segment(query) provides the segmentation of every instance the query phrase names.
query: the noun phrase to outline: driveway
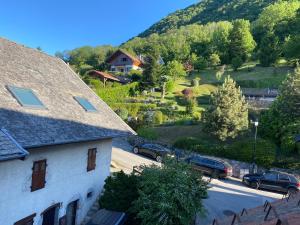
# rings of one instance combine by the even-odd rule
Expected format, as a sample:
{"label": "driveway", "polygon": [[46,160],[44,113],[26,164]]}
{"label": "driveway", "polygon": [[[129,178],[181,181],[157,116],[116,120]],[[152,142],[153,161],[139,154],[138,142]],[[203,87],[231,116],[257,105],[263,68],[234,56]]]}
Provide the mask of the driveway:
{"label": "driveway", "polygon": [[[211,225],[214,218],[219,219],[234,212],[236,213],[240,212],[245,208],[253,208],[257,206],[263,205],[266,200],[271,201],[282,198],[281,194],[274,193],[265,191],[252,189],[244,186],[240,180],[232,178],[227,180],[212,180],[210,184],[209,183],[210,188],[208,192],[208,198],[203,201],[206,211],[206,216],[204,217],[199,216],[197,219],[197,224],[202,225]],[[125,140],[119,139],[113,140],[112,161],[112,171],[124,170],[127,173],[131,173],[133,166],[145,164],[147,165],[154,164],[160,165],[157,162],[139,155],[132,154],[132,146],[128,144]]]}

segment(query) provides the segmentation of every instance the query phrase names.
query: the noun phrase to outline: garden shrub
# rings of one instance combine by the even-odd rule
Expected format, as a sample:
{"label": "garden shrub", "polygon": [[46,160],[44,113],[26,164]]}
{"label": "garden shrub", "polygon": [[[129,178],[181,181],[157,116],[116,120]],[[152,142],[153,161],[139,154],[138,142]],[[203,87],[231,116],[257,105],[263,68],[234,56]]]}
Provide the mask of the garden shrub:
{"label": "garden shrub", "polygon": [[130,88],[135,88],[137,84],[138,83],[130,83],[132,84],[123,85],[116,87],[106,87],[98,88],[95,90],[97,94],[98,94],[100,98],[110,105],[110,103],[123,102],[125,101],[128,96],[129,98],[129,92]]}
{"label": "garden shrub", "polygon": [[163,122],[163,113],[160,111],[155,111],[153,115],[153,123],[156,125],[161,125]]}
{"label": "garden shrub", "polygon": [[175,86],[175,82],[173,80],[169,80],[166,84],[166,92],[172,92],[174,90]]}
{"label": "garden shrub", "polygon": [[195,99],[193,97],[192,99],[188,99],[187,102],[186,109],[186,113],[192,115],[195,113],[197,107],[197,103]]}
{"label": "garden shrub", "polygon": [[192,78],[191,85],[194,87],[198,87],[199,86],[200,78],[194,78],[193,80]]}
{"label": "garden shrub", "polygon": [[243,62],[241,58],[239,57],[235,57],[234,59],[233,57],[231,64],[232,62],[232,67],[233,67],[236,72],[237,70],[237,69],[241,67],[243,64]]}
{"label": "garden shrub", "polygon": [[116,112],[120,117],[121,118],[124,120],[127,120],[128,116],[128,110],[125,108],[120,108],[116,110]]}

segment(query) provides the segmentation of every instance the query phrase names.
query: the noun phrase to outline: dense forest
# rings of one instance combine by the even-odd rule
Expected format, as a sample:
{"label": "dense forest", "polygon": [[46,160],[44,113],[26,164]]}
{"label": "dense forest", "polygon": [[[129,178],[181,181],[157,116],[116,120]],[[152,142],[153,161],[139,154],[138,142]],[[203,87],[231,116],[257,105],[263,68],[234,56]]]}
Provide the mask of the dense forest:
{"label": "dense forest", "polygon": [[274,0],[203,0],[198,3],[191,6],[185,9],[176,11],[153,25],[148,29],[139,35],[141,37],[145,37],[150,35],[154,33],[163,33],[169,30],[178,28],[182,26],[194,24],[205,24],[209,22],[228,21],[239,19],[244,19],[252,21],[256,20],[258,16],[265,7],[276,1]]}

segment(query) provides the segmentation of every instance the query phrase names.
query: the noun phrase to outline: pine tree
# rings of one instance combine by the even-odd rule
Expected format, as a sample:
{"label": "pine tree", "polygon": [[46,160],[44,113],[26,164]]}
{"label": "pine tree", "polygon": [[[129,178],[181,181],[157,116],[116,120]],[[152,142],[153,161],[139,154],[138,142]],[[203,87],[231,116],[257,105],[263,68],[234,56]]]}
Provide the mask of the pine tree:
{"label": "pine tree", "polygon": [[246,20],[240,19],[239,20],[235,20],[233,23],[233,28],[230,32],[230,53],[231,59],[235,58],[239,58],[244,62],[247,60],[253,51],[256,45],[256,44],[250,31],[250,22]]}
{"label": "pine tree", "polygon": [[239,87],[236,87],[235,81],[228,76],[225,80],[224,84],[212,95],[212,99],[211,106],[207,111],[204,116],[205,126],[205,130],[206,130],[216,136],[221,140],[224,141],[228,138],[234,138],[242,131],[248,128],[248,106],[245,100]]}

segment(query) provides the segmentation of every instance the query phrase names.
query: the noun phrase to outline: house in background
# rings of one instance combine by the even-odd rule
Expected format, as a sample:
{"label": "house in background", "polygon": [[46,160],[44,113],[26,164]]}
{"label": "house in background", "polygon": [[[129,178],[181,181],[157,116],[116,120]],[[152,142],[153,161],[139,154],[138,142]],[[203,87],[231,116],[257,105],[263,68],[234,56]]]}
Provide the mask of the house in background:
{"label": "house in background", "polygon": [[110,71],[116,73],[114,72],[118,72],[126,74],[130,72],[132,70],[142,70],[142,59],[137,58],[126,52],[122,50],[117,50],[113,55],[109,57],[107,61],[110,65]]}
{"label": "house in background", "polygon": [[110,169],[112,146],[112,138],[134,134],[133,130],[124,123],[62,60],[45,54],[39,51],[22,46],[8,40],[0,38],[0,158],[0,225],[79,225],[82,221],[102,190],[106,178],[110,173]]}

